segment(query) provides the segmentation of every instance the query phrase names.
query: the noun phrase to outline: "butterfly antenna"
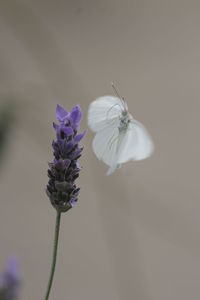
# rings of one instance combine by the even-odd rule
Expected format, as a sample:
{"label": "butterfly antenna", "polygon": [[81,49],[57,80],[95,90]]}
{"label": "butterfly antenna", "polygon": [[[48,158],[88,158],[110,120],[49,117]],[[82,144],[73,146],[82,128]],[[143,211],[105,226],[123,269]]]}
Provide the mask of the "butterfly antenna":
{"label": "butterfly antenna", "polygon": [[111,85],[115,93],[118,98],[123,99],[119,94],[119,93],[113,82],[111,82]]}
{"label": "butterfly antenna", "polygon": [[111,82],[111,85],[116,95],[121,101],[124,106],[125,101],[124,98],[125,97],[121,97],[118,91],[113,82]]}

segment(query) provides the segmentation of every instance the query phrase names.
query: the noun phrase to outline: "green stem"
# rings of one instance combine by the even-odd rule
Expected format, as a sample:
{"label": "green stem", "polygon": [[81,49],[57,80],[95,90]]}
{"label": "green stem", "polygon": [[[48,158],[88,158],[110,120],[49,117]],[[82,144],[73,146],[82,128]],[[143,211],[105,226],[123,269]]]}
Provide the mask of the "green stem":
{"label": "green stem", "polygon": [[57,212],[56,222],[55,229],[54,244],[53,251],[53,255],[51,269],[48,285],[46,293],[45,300],[48,300],[52,285],[54,275],[56,263],[57,254],[58,244],[59,232],[60,226],[61,212]]}

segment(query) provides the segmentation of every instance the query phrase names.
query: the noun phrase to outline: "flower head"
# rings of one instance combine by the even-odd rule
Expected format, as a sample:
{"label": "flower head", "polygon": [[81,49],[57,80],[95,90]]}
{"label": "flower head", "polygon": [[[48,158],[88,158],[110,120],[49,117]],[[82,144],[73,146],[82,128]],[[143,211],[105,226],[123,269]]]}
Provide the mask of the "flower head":
{"label": "flower head", "polygon": [[77,201],[78,195],[80,189],[76,187],[75,183],[75,179],[79,176],[80,166],[77,160],[80,158],[83,148],[79,146],[79,142],[85,136],[86,130],[78,135],[78,129],[82,116],[81,108],[77,105],[68,113],[61,105],[57,105],[56,112],[56,117],[59,123],[59,124],[52,123],[56,133],[56,140],[52,144],[54,152],[54,160],[49,164],[48,175],[49,179],[47,187],[47,194],[52,204],[56,210],[61,212],[65,212],[74,206]]}
{"label": "flower head", "polygon": [[3,273],[0,274],[0,299],[3,300],[16,300],[18,297],[18,292],[21,279],[19,269],[19,265],[17,259],[13,257],[11,257],[8,261],[5,269]]}

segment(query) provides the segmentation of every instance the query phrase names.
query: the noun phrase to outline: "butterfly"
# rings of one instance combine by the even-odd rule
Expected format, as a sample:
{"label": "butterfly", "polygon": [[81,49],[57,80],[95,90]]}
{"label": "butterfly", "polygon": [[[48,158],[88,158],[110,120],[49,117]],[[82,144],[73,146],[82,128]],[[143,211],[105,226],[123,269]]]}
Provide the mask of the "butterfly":
{"label": "butterfly", "polygon": [[141,123],[134,119],[130,113],[129,113],[127,104],[124,99],[125,98],[120,97],[118,92],[113,83],[112,86],[117,96],[104,96],[98,98],[90,104],[88,112],[88,124],[91,130],[96,134],[93,140],[93,149],[98,159],[102,161],[109,166],[107,173],[107,175],[110,175],[124,163],[131,160],[142,160],[150,156],[154,149],[153,141],[145,128]]}

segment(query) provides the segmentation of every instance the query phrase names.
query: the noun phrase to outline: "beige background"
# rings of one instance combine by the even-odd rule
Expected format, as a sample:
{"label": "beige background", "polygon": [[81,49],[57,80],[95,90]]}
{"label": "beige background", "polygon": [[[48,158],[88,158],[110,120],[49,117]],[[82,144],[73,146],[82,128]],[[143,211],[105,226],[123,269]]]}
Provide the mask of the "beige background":
{"label": "beige background", "polygon": [[51,299],[84,300],[92,299],[127,300],[196,300],[200,298],[200,216],[199,167],[200,137],[199,131],[200,89],[200,1],[172,0],[94,1],[52,1],[0,0],[0,101],[10,98],[18,101],[18,121],[10,139],[10,148],[0,173],[0,264],[1,270],[8,256],[14,254],[19,257],[23,280],[20,300],[43,299],[49,273],[55,217],[55,213],[45,194],[47,162],[52,159],[51,143],[54,136],[52,122],[55,118],[56,103],[60,103],[69,109],[78,102],[84,110],[84,116],[81,127],[87,127],[86,115],[89,103],[99,96],[112,93],[110,82],[114,80],[127,102],[131,113],[146,126],[154,139],[156,150],[152,158],[145,161],[127,164],[112,176],[105,177],[106,166],[97,160],[91,149],[93,134],[89,130],[83,142],[85,150],[81,161],[83,168],[78,184],[82,187],[78,205],[62,218],[58,261]]}

